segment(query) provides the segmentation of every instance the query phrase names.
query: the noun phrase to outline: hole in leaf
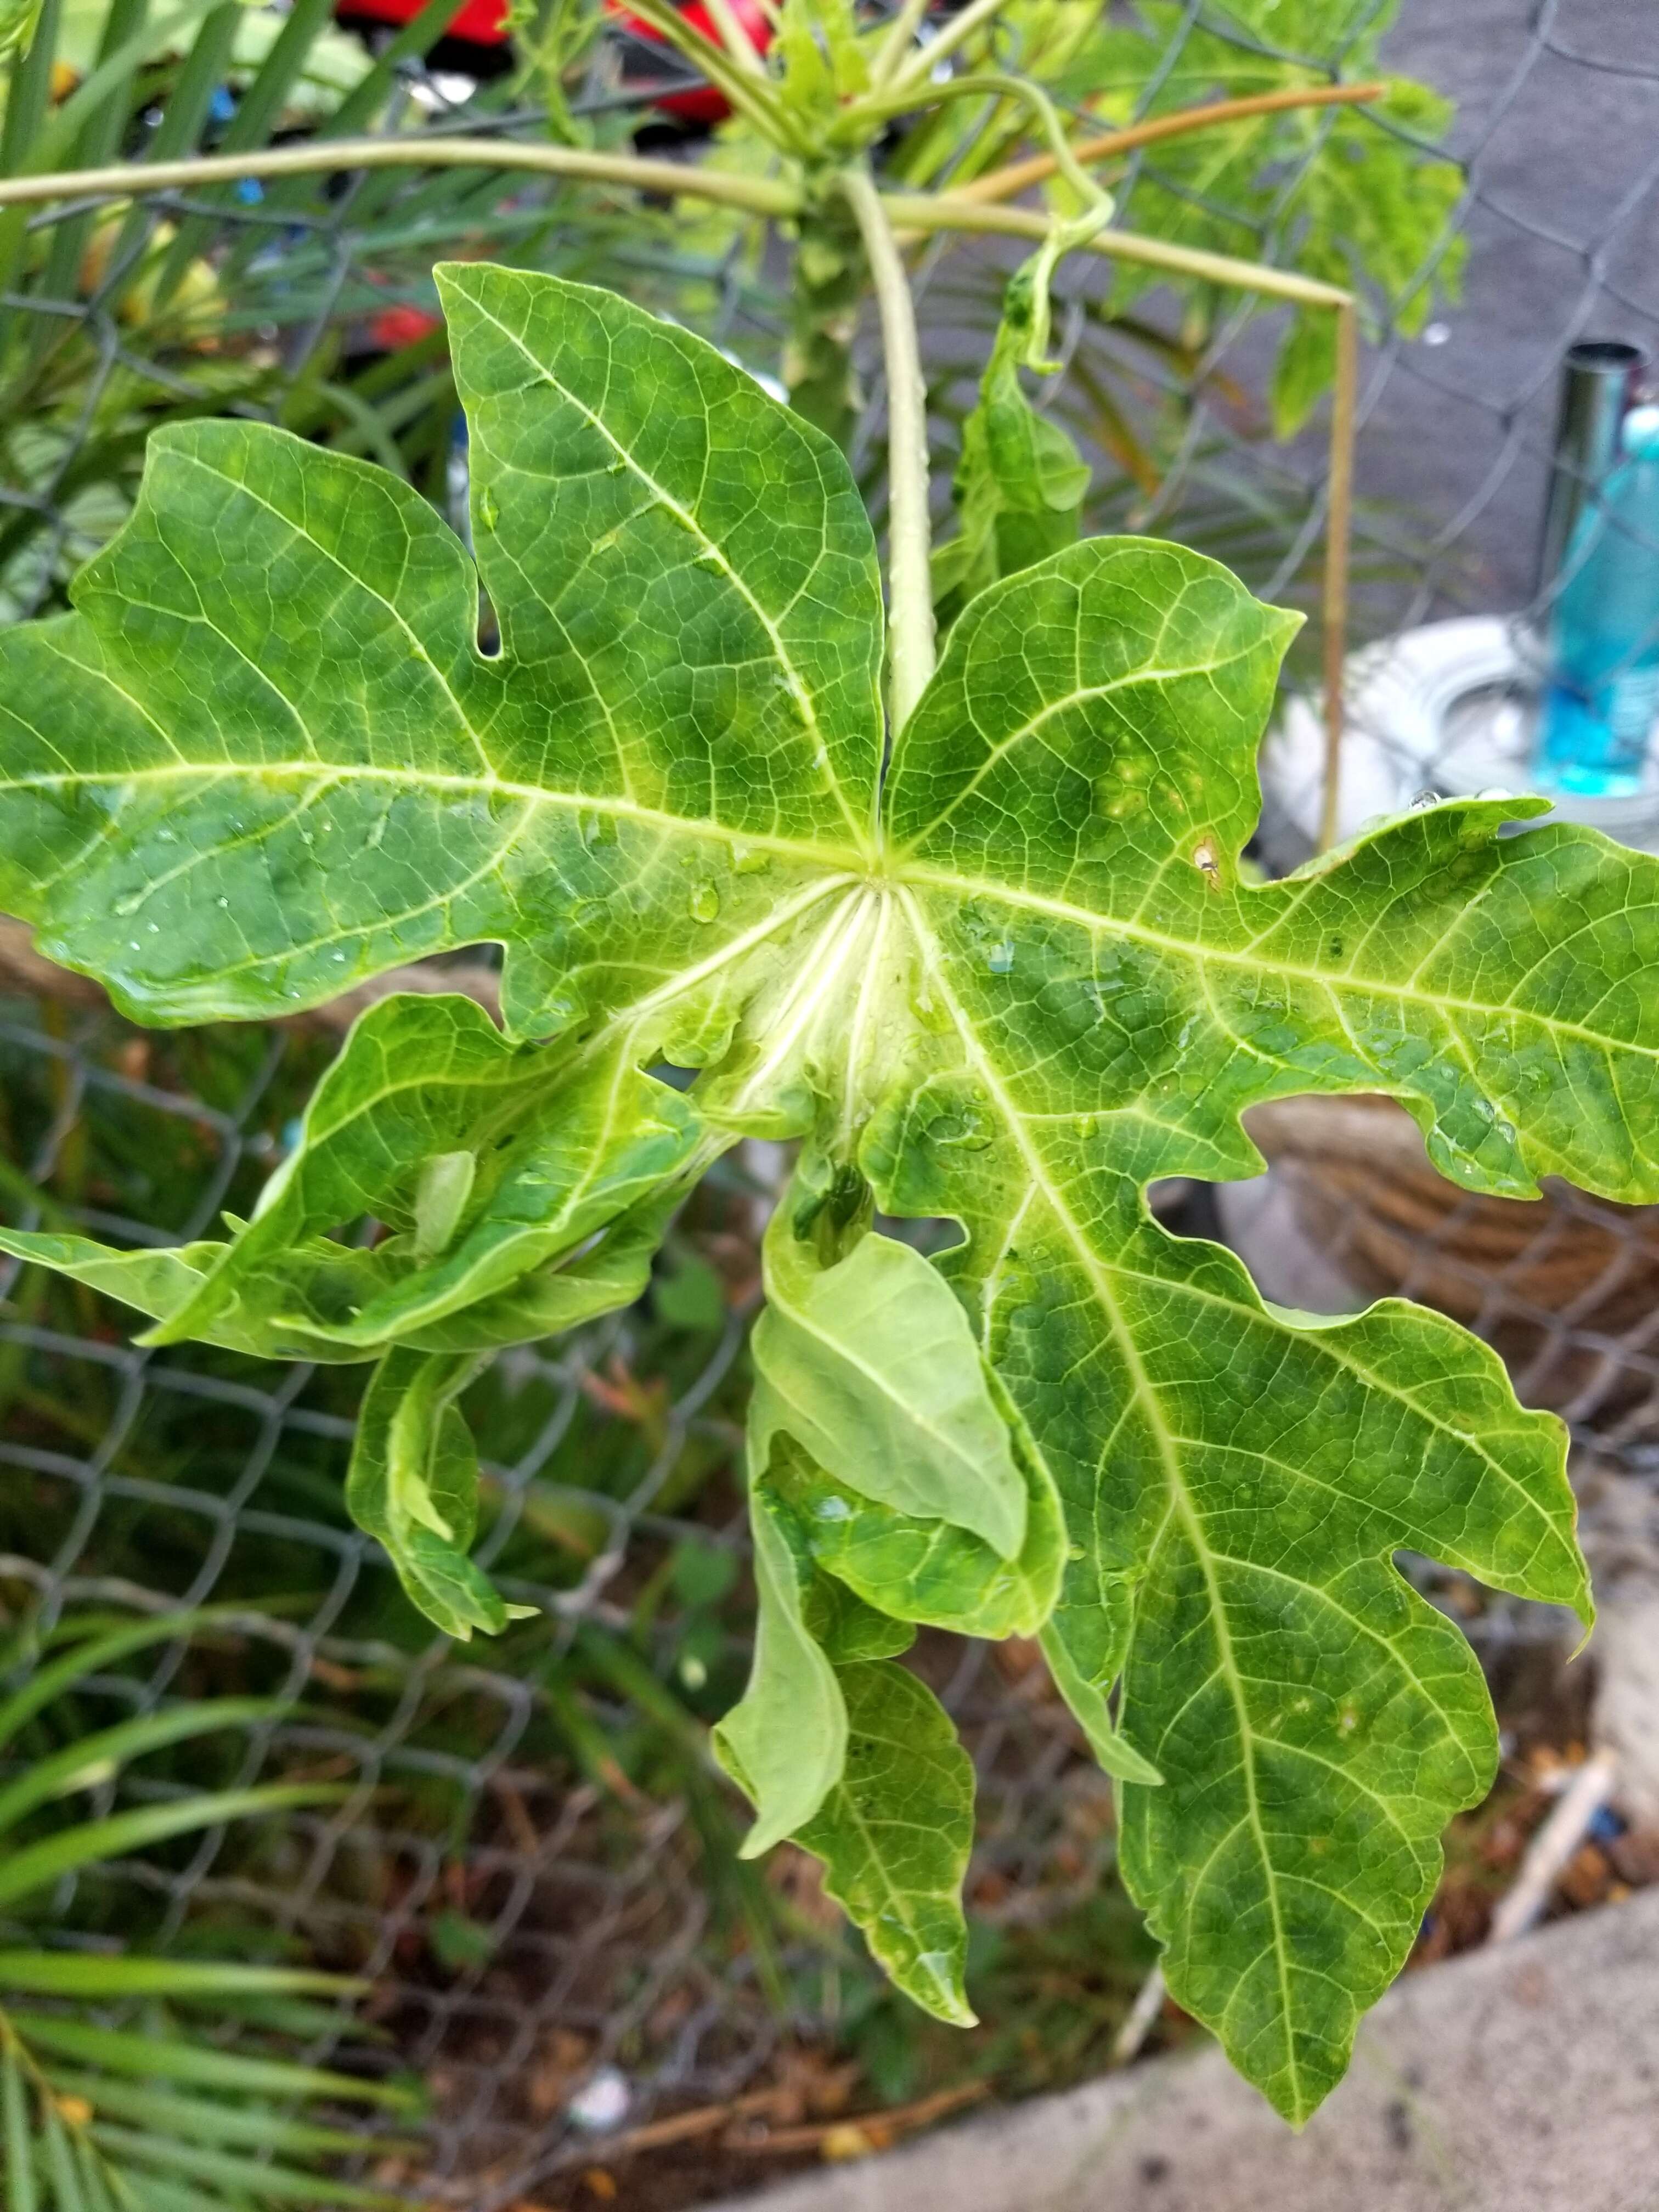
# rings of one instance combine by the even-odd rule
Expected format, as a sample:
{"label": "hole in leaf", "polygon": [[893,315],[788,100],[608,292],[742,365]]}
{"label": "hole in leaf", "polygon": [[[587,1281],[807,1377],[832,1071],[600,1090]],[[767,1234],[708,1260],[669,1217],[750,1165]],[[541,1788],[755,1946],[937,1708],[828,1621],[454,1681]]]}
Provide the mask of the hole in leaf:
{"label": "hole in leaf", "polygon": [[481,655],[487,658],[498,658],[501,651],[501,635],[498,618],[486,589],[480,584],[478,590],[477,647]]}

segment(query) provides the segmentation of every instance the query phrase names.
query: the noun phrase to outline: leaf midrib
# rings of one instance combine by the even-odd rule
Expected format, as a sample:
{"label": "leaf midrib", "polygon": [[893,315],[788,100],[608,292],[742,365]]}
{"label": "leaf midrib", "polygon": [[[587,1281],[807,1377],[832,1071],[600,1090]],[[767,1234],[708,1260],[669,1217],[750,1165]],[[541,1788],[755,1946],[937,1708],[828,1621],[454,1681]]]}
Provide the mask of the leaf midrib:
{"label": "leaf midrib", "polygon": [[[855,848],[726,823],[711,817],[680,815],[603,793],[565,790],[489,774],[471,775],[418,769],[402,764],[337,763],[319,757],[306,760],[181,762],[135,769],[52,771],[0,779],[0,792],[239,780],[278,783],[308,779],[330,787],[356,782],[385,782],[468,798],[498,794],[509,799],[628,820],[668,835],[718,840],[732,845],[774,852],[804,863],[862,876],[868,869],[868,855]],[[210,860],[216,847],[201,856]]]}
{"label": "leaf midrib", "polygon": [[[1601,1033],[1510,1000],[1491,1002],[1420,989],[1344,971],[1335,972],[1265,954],[1250,946],[1234,948],[1208,945],[1000,882],[966,876],[910,862],[894,870],[896,881],[1004,902],[1076,925],[1096,935],[1117,936],[1154,950],[1172,953],[1198,966],[1223,966],[1309,982],[1340,998],[1345,990],[1361,995],[1385,997],[1438,1012],[1455,1012],[1496,1018],[1509,1016],[1604,1049],[1613,1048],[1659,1061],[1659,1047]],[[1418,973],[1447,943],[1443,935],[1419,964]],[[1458,915],[1457,924],[1468,921],[1469,908]]]}
{"label": "leaf midrib", "polygon": [[[190,763],[138,769],[44,773],[0,779],[3,792],[249,779],[272,783],[309,779],[321,785],[318,796],[346,784],[378,782],[472,798],[483,792],[532,805],[605,815],[676,836],[692,837],[763,850],[876,884],[939,890],[996,900],[1073,924],[1096,936],[1117,937],[1178,957],[1195,966],[1242,969],[1309,983],[1331,994],[1381,997],[1438,1013],[1458,1012],[1497,1018],[1511,1016],[1556,1035],[1659,1061],[1659,1048],[1597,1030],[1513,1000],[1483,1000],[1296,963],[1253,950],[1209,945],[1005,884],[902,862],[872,870],[864,852],[724,823],[709,817],[680,816],[600,793],[569,792],[504,778],[368,764],[342,766],[313,760],[252,763]],[[196,857],[210,862],[220,848],[212,847]]]}
{"label": "leaf midrib", "polygon": [[1268,1849],[1255,1771],[1255,1735],[1216,1577],[1201,1524],[1183,1478],[1172,1433],[1164,1418],[1161,1402],[1096,1253],[1024,1128],[1022,1118],[979,1043],[964,1011],[949,986],[939,950],[914,896],[902,893],[924,963],[944,998],[963,1045],[1022,1155],[1026,1170],[1070,1243],[1099,1303],[1154,1437],[1174,1511],[1179,1516],[1206,1585],[1215,1628],[1218,1659],[1234,1709],[1241,1742],[1248,1815],[1264,1875],[1282,2009],[1285,2060],[1297,2113],[1305,2108],[1294,2043],[1288,1957],[1274,1864]]}

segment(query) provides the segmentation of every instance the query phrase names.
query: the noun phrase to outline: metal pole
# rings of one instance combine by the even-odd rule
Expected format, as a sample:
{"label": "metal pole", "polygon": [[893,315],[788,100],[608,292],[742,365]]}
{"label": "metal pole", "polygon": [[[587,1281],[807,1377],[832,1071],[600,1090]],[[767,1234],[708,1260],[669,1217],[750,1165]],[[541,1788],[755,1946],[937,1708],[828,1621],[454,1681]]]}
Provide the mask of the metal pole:
{"label": "metal pole", "polygon": [[1541,536],[1537,589],[1538,599],[1546,604],[1553,592],[1577,522],[1586,505],[1595,498],[1618,455],[1620,426],[1649,359],[1642,347],[1620,341],[1596,340],[1577,343],[1567,350],[1563,365],[1559,403]]}

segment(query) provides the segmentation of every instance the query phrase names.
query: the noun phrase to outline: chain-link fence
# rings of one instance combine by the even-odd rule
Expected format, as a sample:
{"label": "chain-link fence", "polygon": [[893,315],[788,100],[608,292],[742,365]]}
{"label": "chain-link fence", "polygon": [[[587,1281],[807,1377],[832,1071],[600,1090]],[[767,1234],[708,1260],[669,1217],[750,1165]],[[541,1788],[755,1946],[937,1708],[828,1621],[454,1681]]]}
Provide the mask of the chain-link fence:
{"label": "chain-link fence", "polygon": [[[979,1844],[969,1889],[983,2030],[955,2040],[891,1999],[793,1852],[757,1869],[735,1859],[742,1810],[707,1764],[703,1731],[741,1686],[748,1631],[742,1500],[733,1468],[767,1184],[740,1157],[714,1176],[676,1230],[647,1302],[572,1339],[501,1356],[467,1401],[486,1456],[484,1562],[507,1598],[538,1608],[502,1644],[460,1650],[426,1634],[340,1498],[361,1373],[134,1347],[125,1312],[33,1270],[9,1269],[0,1338],[0,1601],[11,1621],[88,1608],[226,1607],[158,1664],[101,1683],[90,1712],[244,1687],[295,1700],[224,1747],[216,1781],[299,1777],[338,1787],[325,1808],[83,1878],[52,1901],[67,1940],[224,1943],[362,1974],[383,2063],[420,2073],[433,2100],[427,2149],[385,2178],[471,2208],[623,2201],[667,2209],[738,2188],[787,2160],[882,2140],[872,2108],[919,2122],[967,2099],[1058,2083],[1106,2062],[1152,1955],[1113,1878],[1110,1792],[1024,1646],[921,1645],[980,1768]],[[0,439],[0,619],[48,611],[129,504],[149,429],[206,408],[261,415],[394,465],[459,517],[465,458],[428,278],[437,252],[489,252],[618,285],[770,370],[787,319],[779,271],[751,228],[471,172],[418,173],[104,204],[33,217],[0,305],[29,368]],[[1434,786],[1457,724],[1441,672],[1388,691],[1431,618],[1536,612],[1535,557],[1561,350],[1583,336],[1644,340],[1656,313],[1659,81],[1626,6],[1411,0],[1381,60],[1456,97],[1456,180],[1407,267],[1364,237],[1334,250],[1367,276],[1355,572],[1358,776]],[[1650,1591],[1659,1242],[1652,1215],[1552,1191],[1540,1206],[1467,1197],[1431,1176],[1405,1116],[1371,1103],[1321,1102],[1264,1119],[1265,1183],[1162,1194],[1175,1225],[1235,1241],[1274,1298],[1336,1310],[1395,1290],[1449,1310],[1498,1346],[1525,1396],[1571,1423],[1613,1581]],[[1052,406],[1097,465],[1090,526],[1165,532],[1230,559],[1267,595],[1313,603],[1324,516],[1325,439],[1286,397],[1285,318],[1239,295],[1127,293],[1103,264],[1068,276]],[[137,1246],[185,1241],[251,1207],[333,1042],[325,1028],[144,1033],[56,985],[3,1003],[0,1085],[9,1214]],[[1116,183],[1125,221],[1288,265],[1357,218],[1309,214],[1335,161],[1365,179],[1370,149],[1433,148],[1435,113],[1328,111],[1267,161],[1247,146],[1213,169],[1154,144],[1131,156]],[[471,132],[547,127],[536,88],[465,52],[392,57],[368,101],[369,59],[311,9],[329,58],[277,87],[226,47],[203,94],[232,87],[218,137],[426,118]],[[1295,73],[1370,68],[1379,6],[1206,9],[1188,0],[1106,13],[1114,67],[1139,70],[1122,118]],[[962,248],[929,260],[921,283],[934,396],[946,446],[997,312],[998,258]],[[1498,1674],[1559,1642],[1559,1623],[1425,1569]],[[584,127],[624,133],[672,71],[607,38],[570,104]],[[1293,742],[1268,775],[1282,860],[1309,830],[1318,794]],[[1500,659],[1466,694],[1517,698],[1522,678]]]}

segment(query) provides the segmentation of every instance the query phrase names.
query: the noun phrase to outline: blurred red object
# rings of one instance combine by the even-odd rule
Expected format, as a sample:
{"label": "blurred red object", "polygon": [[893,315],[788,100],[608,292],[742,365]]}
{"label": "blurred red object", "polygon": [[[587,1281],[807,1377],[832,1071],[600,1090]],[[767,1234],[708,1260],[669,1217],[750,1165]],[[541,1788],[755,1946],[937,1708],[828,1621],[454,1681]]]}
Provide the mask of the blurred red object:
{"label": "blurred red object", "polygon": [[[507,0],[465,0],[447,26],[446,35],[483,46],[499,46],[506,44]],[[346,17],[367,18],[401,26],[410,21],[419,13],[424,0],[337,0],[336,14]]]}
{"label": "blurred red object", "polygon": [[439,316],[407,303],[385,308],[372,318],[368,328],[369,339],[375,351],[391,353],[420,341],[441,326]]}
{"label": "blurred red object", "polygon": [[[499,46],[506,44],[507,0],[465,0],[448,25],[446,35],[481,46]],[[724,119],[730,112],[723,95],[712,86],[698,86],[665,94],[654,103],[660,110],[687,121],[711,125]],[[366,18],[401,26],[414,19],[424,0],[337,0],[336,13],[344,17]],[[735,20],[758,53],[765,53],[773,36],[772,25],[758,0],[728,0]],[[661,33],[613,0],[611,12],[631,36],[650,46],[665,46]],[[702,0],[691,0],[681,9],[688,24],[719,45],[719,33]]]}
{"label": "blurred red object", "polygon": [[[711,85],[702,85],[665,94],[653,103],[658,108],[684,121],[712,125],[724,120],[731,111],[724,96]],[[773,36],[772,24],[757,0],[729,0],[730,9],[740,29],[759,54],[767,52]],[[692,0],[680,10],[690,27],[720,45],[720,34],[703,0]],[[661,46],[666,43],[660,33],[623,6],[611,9],[629,34],[647,44]]]}

